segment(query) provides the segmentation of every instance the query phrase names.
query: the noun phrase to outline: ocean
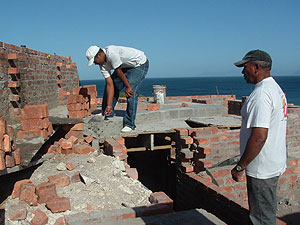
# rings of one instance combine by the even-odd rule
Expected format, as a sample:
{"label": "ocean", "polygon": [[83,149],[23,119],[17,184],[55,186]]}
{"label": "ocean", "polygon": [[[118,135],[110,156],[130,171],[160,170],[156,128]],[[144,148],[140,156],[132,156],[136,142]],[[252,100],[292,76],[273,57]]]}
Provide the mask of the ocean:
{"label": "ocean", "polygon": [[[242,76],[239,77],[195,77],[173,78],[146,78],[141,85],[140,92],[143,96],[153,96],[153,89],[152,85],[166,85],[166,96],[182,96],[205,95],[213,95],[217,94],[224,95],[228,95],[232,94],[236,95],[237,99],[241,99],[243,95],[244,96],[248,96],[253,89],[253,85],[247,83]],[[287,99],[288,103],[292,103],[296,105],[300,105],[300,92],[299,88],[300,82],[300,76],[278,76],[274,78],[278,83],[286,94]],[[104,89],[105,84],[105,80],[81,80],[81,85],[91,84],[95,84],[97,87],[98,97],[102,97]]]}

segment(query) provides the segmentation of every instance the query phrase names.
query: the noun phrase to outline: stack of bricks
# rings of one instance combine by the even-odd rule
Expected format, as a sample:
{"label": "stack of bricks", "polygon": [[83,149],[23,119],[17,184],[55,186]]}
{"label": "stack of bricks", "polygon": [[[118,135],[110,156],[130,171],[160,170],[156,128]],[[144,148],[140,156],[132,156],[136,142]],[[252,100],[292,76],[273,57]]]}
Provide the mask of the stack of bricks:
{"label": "stack of bricks", "polygon": [[21,160],[20,149],[16,147],[16,137],[15,139],[13,128],[9,126],[7,126],[7,122],[5,118],[0,118],[0,170],[4,170],[4,169],[13,167],[21,164]]}
{"label": "stack of bricks", "polygon": [[88,154],[95,151],[95,149],[91,146],[93,141],[93,137],[92,136],[88,136],[83,139],[80,139],[74,136],[70,136],[72,137],[66,138],[68,139],[62,138],[58,141],[54,142],[54,144],[49,147],[47,153],[62,154]]}
{"label": "stack of bricks", "polygon": [[49,121],[49,112],[47,103],[42,105],[27,105],[23,108],[21,110],[21,129],[17,134],[17,138],[21,139],[28,138],[32,138],[40,136],[43,136],[45,140],[50,136],[52,135],[53,131],[52,123],[50,122]]}
{"label": "stack of bricks", "polygon": [[110,155],[112,156],[119,157],[121,161],[122,160],[126,162],[127,160],[127,149],[125,146],[125,139],[123,138],[117,138],[115,139],[111,137],[107,137],[105,140],[104,145],[104,152],[106,155]]}
{"label": "stack of bricks", "polygon": [[82,87],[87,89],[87,94],[89,95],[90,101],[90,108],[92,109],[96,109],[98,104],[97,95],[97,90],[96,85],[85,85]]}
{"label": "stack of bricks", "polygon": [[194,129],[190,129],[190,130],[182,128],[177,128],[176,131],[177,138],[176,145],[176,154],[177,164],[181,167],[182,172],[186,173],[193,172],[200,172],[206,170],[204,169],[212,166],[212,162],[206,159],[206,156],[211,153],[211,149],[207,141],[203,141],[198,135],[200,134]]}
{"label": "stack of bricks", "polygon": [[[43,204],[53,213],[59,213],[64,212],[71,209],[71,202],[69,198],[65,197],[60,197],[57,193],[57,189],[65,187],[71,184],[71,183],[80,182],[80,175],[77,171],[77,173],[70,174],[70,176],[64,173],[49,176],[47,182],[41,183],[35,186],[32,181],[27,179],[18,181],[15,183],[13,191],[11,197],[14,199],[19,199],[19,204],[11,206],[8,211],[9,219],[13,221],[22,221],[30,219],[30,224],[48,224],[48,217],[44,210],[46,209],[35,209],[31,208]],[[30,218],[27,216],[28,212],[34,210],[33,212],[34,216]]]}
{"label": "stack of bricks", "polygon": [[91,110],[97,108],[97,96],[96,85],[87,85],[87,87],[81,88],[74,88],[73,90],[73,94],[68,96],[68,103],[67,108],[69,112],[69,118],[84,118],[91,115]]}

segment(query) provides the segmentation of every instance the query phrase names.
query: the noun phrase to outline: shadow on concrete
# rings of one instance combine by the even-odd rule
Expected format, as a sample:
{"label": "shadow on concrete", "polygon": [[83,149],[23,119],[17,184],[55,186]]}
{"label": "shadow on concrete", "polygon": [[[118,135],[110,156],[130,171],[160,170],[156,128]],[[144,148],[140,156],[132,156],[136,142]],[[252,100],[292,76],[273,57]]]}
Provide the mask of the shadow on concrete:
{"label": "shadow on concrete", "polygon": [[191,210],[176,212],[177,213],[162,214],[150,216],[143,216],[139,218],[146,224],[154,224],[175,225],[181,225],[185,224],[192,225],[197,225],[202,224],[209,225],[222,224],[226,224],[213,215],[204,211],[204,210],[195,209],[191,209]]}
{"label": "shadow on concrete", "polygon": [[300,212],[296,212],[298,213],[294,213],[286,215],[282,217],[280,217],[281,220],[285,222],[289,225],[299,225],[300,221]]}

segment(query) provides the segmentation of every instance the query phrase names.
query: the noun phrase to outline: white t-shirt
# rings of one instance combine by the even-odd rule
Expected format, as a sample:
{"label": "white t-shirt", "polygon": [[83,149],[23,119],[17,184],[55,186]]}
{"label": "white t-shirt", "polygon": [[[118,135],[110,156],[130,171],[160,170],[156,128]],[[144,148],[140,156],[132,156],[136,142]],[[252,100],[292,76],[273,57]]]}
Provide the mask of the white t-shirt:
{"label": "white t-shirt", "polygon": [[100,67],[101,72],[105,78],[107,78],[111,75],[111,71],[121,66],[121,68],[133,68],[139,66],[143,64],[147,61],[147,57],[145,56],[144,52],[141,51],[133,48],[127,47],[110,45],[110,46],[105,47],[103,50],[106,55],[106,62],[101,66]]}
{"label": "white t-shirt", "polygon": [[252,177],[262,179],[266,179],[281,175],[286,170],[286,160],[287,156],[286,149],[286,134],[287,112],[287,102],[284,94],[280,87],[272,77],[268,77],[255,85],[255,88],[249,97],[245,102],[241,110],[242,120],[242,124],[240,132],[240,149],[241,155],[243,154],[249,138],[251,134],[251,128],[255,127],[268,128],[268,134],[266,142],[260,152],[246,168],[246,174]]}

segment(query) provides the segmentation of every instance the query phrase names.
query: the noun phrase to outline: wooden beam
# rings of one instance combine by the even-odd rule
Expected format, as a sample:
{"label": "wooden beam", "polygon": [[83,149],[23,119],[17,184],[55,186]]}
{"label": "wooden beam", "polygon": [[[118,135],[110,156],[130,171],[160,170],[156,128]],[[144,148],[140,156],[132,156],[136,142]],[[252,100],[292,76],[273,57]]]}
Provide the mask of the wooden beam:
{"label": "wooden beam", "polygon": [[[145,148],[147,147],[137,147],[133,148],[129,148],[128,147],[127,152],[131,152],[144,151],[150,151],[152,150]],[[154,146],[153,150],[157,150],[170,149],[172,148],[172,145],[163,145],[161,146]]]}

